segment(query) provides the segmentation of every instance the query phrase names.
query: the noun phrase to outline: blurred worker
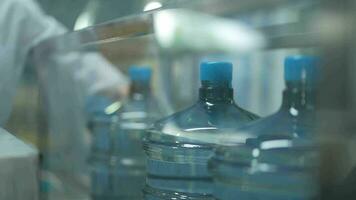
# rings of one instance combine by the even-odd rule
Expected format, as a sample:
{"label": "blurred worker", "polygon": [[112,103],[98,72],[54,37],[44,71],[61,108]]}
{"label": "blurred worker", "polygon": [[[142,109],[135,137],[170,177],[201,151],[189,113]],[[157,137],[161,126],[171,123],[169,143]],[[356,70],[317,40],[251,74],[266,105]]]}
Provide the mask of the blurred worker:
{"label": "blurred worker", "polygon": [[[49,38],[55,36],[65,33],[67,30],[53,18],[47,15],[42,11],[34,0],[0,0],[0,91],[1,95],[0,106],[0,125],[4,125],[11,111],[11,102],[14,96],[16,87],[23,70],[27,57],[32,47]],[[86,85],[87,92],[94,93],[111,89],[121,85],[126,89],[127,79],[104,58],[98,54],[94,53],[89,53],[84,55],[77,55],[81,57],[73,59],[82,59],[81,65],[73,68],[73,74],[78,81]],[[64,58],[64,62],[74,58]]]}

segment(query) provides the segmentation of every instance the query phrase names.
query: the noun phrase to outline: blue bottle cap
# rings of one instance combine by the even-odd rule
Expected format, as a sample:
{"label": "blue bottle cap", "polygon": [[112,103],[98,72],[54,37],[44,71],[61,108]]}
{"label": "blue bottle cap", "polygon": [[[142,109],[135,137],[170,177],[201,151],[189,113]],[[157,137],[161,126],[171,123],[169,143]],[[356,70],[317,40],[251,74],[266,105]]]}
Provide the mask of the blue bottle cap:
{"label": "blue bottle cap", "polygon": [[232,63],[228,62],[202,62],[200,66],[200,77],[201,81],[223,82],[227,83],[225,82],[231,83],[232,79]]}
{"label": "blue bottle cap", "polygon": [[129,75],[131,80],[134,81],[149,81],[151,78],[152,72],[151,68],[147,67],[131,66],[129,69]]}
{"label": "blue bottle cap", "polygon": [[318,71],[318,67],[319,61],[318,57],[301,55],[296,55],[298,56],[290,56],[285,59],[285,69],[284,75],[285,81],[300,81],[304,80],[308,82],[308,83],[312,83],[315,82]]}

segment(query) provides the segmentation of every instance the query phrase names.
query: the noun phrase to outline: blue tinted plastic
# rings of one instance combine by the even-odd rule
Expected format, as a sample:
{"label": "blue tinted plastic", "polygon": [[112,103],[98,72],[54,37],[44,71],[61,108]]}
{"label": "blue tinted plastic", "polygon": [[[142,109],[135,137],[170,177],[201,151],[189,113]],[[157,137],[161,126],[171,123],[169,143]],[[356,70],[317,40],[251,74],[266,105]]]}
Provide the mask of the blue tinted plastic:
{"label": "blue tinted plastic", "polygon": [[147,126],[157,119],[161,114],[160,110],[154,98],[150,95],[149,88],[138,85],[131,88],[132,93],[130,95],[130,99],[127,101],[118,114],[119,118],[118,128],[114,135],[115,146],[114,153],[117,160],[116,164],[114,184],[115,190],[115,197],[120,199],[141,200],[142,198],[142,192],[145,181],[146,173],[146,157],[142,146],[142,142]]}
{"label": "blue tinted plastic", "polygon": [[92,134],[92,141],[91,148],[93,152],[109,153],[111,149],[113,144],[111,143],[110,134],[112,128],[113,121],[115,121],[115,113],[106,113],[106,109],[115,102],[111,99],[107,97],[98,95],[96,96],[91,96],[87,99],[86,103],[85,108],[87,114],[88,126]]}
{"label": "blue tinted plastic", "polygon": [[214,156],[209,163],[210,170],[214,177],[215,183],[215,188],[214,196],[220,200],[232,200],[236,199],[247,200],[302,200],[317,199],[318,186],[317,181],[318,174],[317,167],[318,154],[313,142],[309,140],[299,139],[292,140],[268,140],[254,145],[250,144],[231,147],[226,146],[222,146],[217,149]]}
{"label": "blue tinted plastic", "polygon": [[150,123],[160,115],[160,111],[151,93],[149,82],[151,70],[148,68],[130,68],[130,74],[132,79],[129,97],[125,102],[115,102],[109,105],[118,108],[116,112],[110,115],[105,114],[108,107],[100,106],[101,112],[95,112],[92,125],[93,139],[93,146],[90,160],[92,176],[92,196],[94,200],[121,199],[126,199],[135,200],[142,199],[142,191],[145,180],[145,155],[142,146],[142,138],[145,130]]}
{"label": "blue tinted plastic", "polygon": [[[318,155],[313,142],[314,109],[314,101],[315,87],[308,84],[307,83],[315,78],[314,74],[316,67],[315,58],[309,57],[304,58],[300,56],[298,57],[288,57],[286,60],[286,83],[287,87],[283,93],[283,102],[279,111],[271,116],[257,120],[239,128],[236,132],[245,133],[249,135],[244,145],[241,144],[229,146],[220,145],[215,152],[209,166],[214,178],[216,185],[214,194],[218,199],[225,200],[232,200],[237,198],[242,200],[257,199],[272,199],[303,200],[313,198],[317,194],[316,181],[316,172],[312,170],[316,168]],[[307,69],[304,76],[306,79],[297,80],[295,76],[300,68]],[[226,141],[231,142],[232,138],[227,138]]]}
{"label": "blue tinted plastic", "polygon": [[[202,87],[200,88],[199,101],[194,105],[182,111],[157,121],[154,125],[148,132],[144,147],[148,156],[147,165],[148,176],[146,181],[147,185],[144,191],[146,199],[211,199],[212,187],[212,180],[207,168],[207,162],[213,151],[214,144],[204,141],[206,134],[219,134],[221,129],[237,128],[243,124],[258,118],[255,115],[248,112],[235,105],[233,98],[233,92],[229,85],[231,80],[222,85],[216,83],[217,79],[203,78],[209,76],[205,74],[202,78]],[[219,67],[213,67],[209,73],[221,73]],[[203,68],[201,73],[206,73]]]}
{"label": "blue tinted plastic", "polygon": [[104,96],[94,96],[87,99],[86,108],[88,119],[88,127],[91,132],[92,136],[90,161],[91,177],[91,192],[93,200],[100,200],[109,198],[113,191],[111,184],[111,165],[110,163],[111,157],[110,155],[114,145],[112,141],[112,137],[111,135],[114,128],[115,123],[117,119],[116,113],[106,113],[106,109],[116,102]]}

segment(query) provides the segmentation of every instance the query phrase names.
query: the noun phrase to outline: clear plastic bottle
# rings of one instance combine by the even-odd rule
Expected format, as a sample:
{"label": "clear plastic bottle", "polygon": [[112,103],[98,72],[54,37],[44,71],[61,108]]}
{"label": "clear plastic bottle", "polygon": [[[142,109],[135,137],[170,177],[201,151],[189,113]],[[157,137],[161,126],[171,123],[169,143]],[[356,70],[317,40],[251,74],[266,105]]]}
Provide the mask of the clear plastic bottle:
{"label": "clear plastic bottle", "polygon": [[128,100],[124,104],[118,113],[118,121],[116,130],[113,137],[114,139],[114,149],[113,154],[114,158],[113,173],[114,175],[113,180],[114,196],[119,199],[127,199],[131,200],[138,199],[142,199],[142,191],[145,181],[145,171],[146,159],[142,144],[142,140],[147,126],[160,116],[161,111],[152,95],[150,85],[152,70],[147,67],[132,67],[129,69],[129,73],[131,80],[131,86]]}
{"label": "clear plastic bottle", "polygon": [[89,161],[91,177],[91,195],[93,200],[105,200],[110,199],[113,192],[112,188],[111,179],[112,178],[111,171],[111,161],[112,157],[111,154],[113,147],[112,139],[111,135],[115,127],[115,121],[117,121],[116,113],[112,112],[108,113],[106,108],[118,103],[104,96],[93,96],[89,98],[86,104],[86,109],[88,116],[88,127],[91,132],[92,137],[91,148],[90,156]]}
{"label": "clear plastic bottle", "polygon": [[222,144],[217,147],[214,155],[209,163],[209,168],[214,178],[215,184],[214,195],[217,199],[226,200],[233,200],[237,199],[246,200],[304,200],[314,198],[317,194],[318,189],[317,178],[318,152],[313,137],[313,132],[315,105],[315,96],[317,69],[318,59],[310,56],[290,56],[285,59],[285,74],[286,88],[283,93],[283,102],[279,111],[271,116],[254,121],[243,127],[238,129],[237,133],[244,133],[249,135],[245,141],[241,141],[232,135],[221,142]]}
{"label": "clear plastic bottle", "polygon": [[152,94],[150,84],[152,72],[150,68],[133,66],[129,70],[131,81],[129,96],[125,102],[113,101],[103,96],[96,96],[89,99],[88,108],[90,121],[89,126],[93,136],[91,150],[90,162],[92,187],[91,190],[93,200],[127,199],[131,200],[142,199],[142,191],[145,180],[145,155],[142,146],[142,138],[148,125],[160,116],[161,112]]}
{"label": "clear plastic bottle", "polygon": [[206,141],[206,134],[219,134],[221,129],[236,128],[257,118],[257,116],[244,110],[236,105],[233,98],[233,90],[231,86],[232,76],[232,64],[227,62],[203,62],[200,68],[201,87],[199,91],[199,98],[198,102],[189,108],[162,119],[156,122],[153,127],[149,129],[144,144],[144,148],[148,157],[147,164],[147,173],[146,186],[144,190],[144,196],[145,200],[166,199],[212,199],[212,180],[207,168],[207,161],[213,152],[214,144]]}
{"label": "clear plastic bottle", "polygon": [[111,137],[110,133],[113,128],[113,123],[116,119],[115,118],[115,111],[110,113],[106,112],[107,108],[117,103],[113,100],[107,97],[98,95],[89,97],[86,103],[86,107],[88,122],[88,127],[92,134],[91,153],[94,154],[98,153],[110,155],[113,145],[111,142]]}

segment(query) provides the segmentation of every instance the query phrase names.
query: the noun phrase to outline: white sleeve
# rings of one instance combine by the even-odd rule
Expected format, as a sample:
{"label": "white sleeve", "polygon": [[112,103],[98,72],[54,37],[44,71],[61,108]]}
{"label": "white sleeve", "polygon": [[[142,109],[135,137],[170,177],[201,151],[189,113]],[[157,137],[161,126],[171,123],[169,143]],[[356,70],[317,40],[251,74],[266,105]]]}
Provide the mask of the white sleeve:
{"label": "white sleeve", "polygon": [[2,96],[0,103],[0,124],[2,124],[6,121],[11,110],[11,103],[15,93],[16,86],[22,72],[26,57],[31,47],[35,45],[44,39],[54,35],[64,33],[65,29],[53,19],[45,15],[32,0],[1,0],[0,3],[0,92]]}
{"label": "white sleeve", "polygon": [[[0,102],[0,126],[5,123],[11,111],[11,103],[15,93],[16,86],[22,73],[25,61],[30,49],[42,41],[50,37],[65,33],[67,30],[59,23],[54,19],[43,12],[33,0],[0,0],[0,91],[2,98]],[[100,68],[87,67],[83,66],[77,68],[73,73],[83,82],[88,85],[90,92],[94,92],[103,87],[109,87],[115,84],[120,84],[125,79],[123,75],[107,62],[99,56],[89,56],[89,60],[96,60],[96,62],[105,62]],[[92,80],[92,74],[96,74],[96,80]],[[85,63],[93,63],[88,61],[82,61]],[[111,77],[108,80],[107,76]],[[100,70],[100,72],[95,71]]]}
{"label": "white sleeve", "polygon": [[92,52],[87,52],[82,54],[80,58],[81,61],[79,67],[74,73],[74,78],[81,81],[81,83],[85,85],[87,95],[91,95],[102,91],[109,90],[118,90],[118,86],[128,86],[128,81],[125,75],[122,73],[107,60],[101,54]]}

